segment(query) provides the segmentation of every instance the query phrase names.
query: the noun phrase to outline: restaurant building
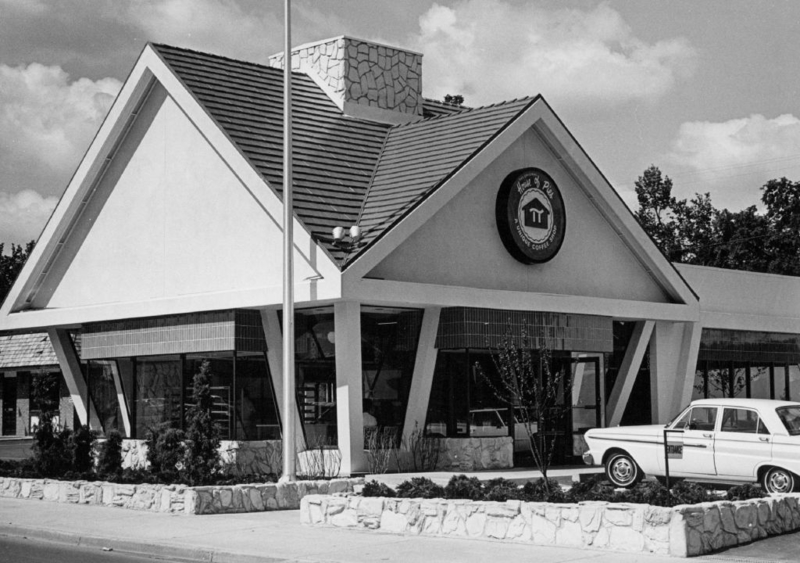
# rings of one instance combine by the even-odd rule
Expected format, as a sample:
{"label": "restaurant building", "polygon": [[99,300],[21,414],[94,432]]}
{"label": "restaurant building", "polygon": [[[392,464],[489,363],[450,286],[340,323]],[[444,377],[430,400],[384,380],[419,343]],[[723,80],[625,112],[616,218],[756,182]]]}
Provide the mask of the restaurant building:
{"label": "restaurant building", "polygon": [[[423,98],[422,54],[344,36],[297,47],[292,56],[293,78],[295,323],[298,449],[323,444],[339,446],[343,475],[367,470],[363,424],[445,437],[454,466],[468,449],[472,467],[514,463],[514,413],[492,392],[492,352],[508,332],[529,331],[532,348],[549,350],[552,370],[567,374],[559,399],[572,408],[559,426],[541,430],[559,434],[559,461],[570,462],[581,454],[583,432],[590,427],[668,420],[694,396],[800,397],[800,279],[672,264],[664,257],[584,150],[541,95],[470,109]],[[226,440],[252,441],[280,439],[282,259],[282,54],[264,66],[167,46],[147,44],[0,311],[0,331],[8,335],[47,334],[78,420],[105,431],[115,427],[131,438],[143,439],[149,427],[165,422],[181,425],[188,383],[203,359],[211,360],[216,417]]]}

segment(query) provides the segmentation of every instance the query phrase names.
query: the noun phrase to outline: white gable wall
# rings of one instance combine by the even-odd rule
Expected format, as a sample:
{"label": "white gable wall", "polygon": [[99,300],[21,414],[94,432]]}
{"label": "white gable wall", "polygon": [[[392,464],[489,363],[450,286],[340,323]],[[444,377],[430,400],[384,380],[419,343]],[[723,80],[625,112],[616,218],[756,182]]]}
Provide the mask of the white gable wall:
{"label": "white gable wall", "polygon": [[[281,267],[281,229],[163,88],[156,86],[135,122],[33,303],[36,308],[69,308],[112,303],[137,302],[202,294],[269,288],[266,302],[280,303]],[[307,260],[296,254],[296,280],[302,280],[321,275]]]}
{"label": "white gable wall", "polygon": [[[400,281],[496,290],[531,292],[666,303],[671,301],[655,280],[645,269],[534,130],[529,129],[484,170],[463,190],[369,273],[368,277]],[[527,167],[539,167],[552,176],[561,191],[567,216],[565,241],[557,256],[546,264],[524,265],[511,257],[500,240],[495,221],[495,201],[501,182],[509,173]]]}

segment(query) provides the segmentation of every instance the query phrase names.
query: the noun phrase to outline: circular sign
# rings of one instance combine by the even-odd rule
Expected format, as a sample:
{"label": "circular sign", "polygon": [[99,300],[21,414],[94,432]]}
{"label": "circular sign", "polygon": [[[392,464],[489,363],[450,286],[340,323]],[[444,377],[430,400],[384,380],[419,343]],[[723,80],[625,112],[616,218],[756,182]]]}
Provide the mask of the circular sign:
{"label": "circular sign", "polygon": [[550,176],[541,170],[534,168],[529,168],[511,173],[501,184],[496,203],[496,216],[499,233],[504,246],[515,259],[526,264],[543,263],[553,258],[559,250],[564,240],[566,219],[563,200],[557,186]]}

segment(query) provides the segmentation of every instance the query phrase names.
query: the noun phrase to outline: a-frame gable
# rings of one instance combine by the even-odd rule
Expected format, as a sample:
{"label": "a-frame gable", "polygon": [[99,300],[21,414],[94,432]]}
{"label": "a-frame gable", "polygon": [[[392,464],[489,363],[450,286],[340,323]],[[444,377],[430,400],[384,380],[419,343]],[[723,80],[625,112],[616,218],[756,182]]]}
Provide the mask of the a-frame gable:
{"label": "a-frame gable", "polygon": [[[27,263],[0,310],[0,329],[17,330],[111,319],[261,305],[273,304],[272,295],[280,296],[280,260],[275,260],[276,235],[281,229],[282,204],[278,196],[152,48],[147,45],[51,217]],[[328,254],[313,240],[301,222],[295,219],[295,261],[299,300],[337,297],[340,292],[339,270]],[[214,268],[231,269],[226,250],[242,263],[236,267],[255,269],[257,276],[235,288],[220,282]],[[133,290],[126,294],[106,288],[93,300],[90,292],[58,291],[61,282],[75,290],[81,283],[94,284],[99,279],[108,284],[123,283]],[[117,278],[106,270],[130,260],[144,270],[140,272],[148,291],[136,291],[137,278],[123,279],[136,270],[129,264],[116,270]],[[150,230],[163,226],[171,229],[160,242],[171,245],[171,251],[159,247]],[[156,197],[172,198],[168,205],[154,201],[148,210],[147,197]],[[176,162],[164,162],[171,155],[157,153],[167,147],[178,154]],[[181,234],[191,238],[182,242],[195,252],[181,253]],[[150,268],[173,268],[168,281],[165,272],[151,272]],[[197,252],[204,242],[211,246],[205,254]],[[128,182],[115,194],[115,181]],[[234,189],[225,194],[215,181]],[[215,235],[239,248],[228,249]],[[109,233],[120,238],[118,246],[108,239]],[[161,254],[159,260],[148,260],[147,253]],[[225,216],[231,209],[247,216]],[[141,234],[144,243],[137,248],[135,238]],[[163,290],[156,296],[152,292],[160,282]],[[192,210],[203,209],[203,216],[192,216]],[[163,192],[147,182],[162,183]],[[143,220],[137,232],[134,217]],[[230,209],[231,198],[239,202]],[[231,273],[220,269],[223,278]]]}
{"label": "a-frame gable", "polygon": [[[582,192],[594,211],[617,237],[625,250],[637,264],[637,268],[656,285],[665,298],[655,300],[697,307],[697,297],[638,224],[630,211],[544,100],[539,97],[530,107],[505,128],[503,132],[461,166],[458,171],[434,190],[390,230],[348,266],[344,278],[348,286],[366,278],[384,278],[387,272],[381,270],[380,265],[396,252],[402,253],[401,247],[445,208],[464,190],[474,183],[487,168],[525,135],[532,133],[552,155],[566,178]],[[497,193],[499,184],[484,187],[493,194]],[[469,223],[462,226],[469,237]],[[449,256],[456,264],[459,257]],[[537,288],[531,287],[529,291],[535,292]],[[581,228],[573,224],[569,228]]]}

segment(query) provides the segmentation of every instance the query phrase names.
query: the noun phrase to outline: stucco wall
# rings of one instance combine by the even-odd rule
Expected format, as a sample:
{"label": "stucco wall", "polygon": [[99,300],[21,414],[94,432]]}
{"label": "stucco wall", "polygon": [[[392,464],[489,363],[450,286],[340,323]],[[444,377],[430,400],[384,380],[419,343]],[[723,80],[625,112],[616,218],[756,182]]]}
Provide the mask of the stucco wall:
{"label": "stucco wall", "polygon": [[[664,303],[669,301],[661,288],[642,266],[586,195],[533,130],[528,130],[430,220],[376,267],[368,276],[393,280],[478,288],[599,297]],[[509,173],[522,168],[535,166],[544,170],[553,177],[563,196],[567,218],[565,240],[557,256],[546,264],[524,265],[513,259],[502,245],[495,222],[495,202],[500,184]]]}
{"label": "stucco wall", "polygon": [[[163,88],[156,87],[137,118],[86,209],[33,305],[37,307],[76,307],[88,305],[132,302],[265,287],[281,287],[281,246],[274,243],[282,237],[279,227]],[[295,275],[299,281],[319,274],[309,263],[316,260],[297,256]],[[264,185],[264,197],[274,197]]]}

